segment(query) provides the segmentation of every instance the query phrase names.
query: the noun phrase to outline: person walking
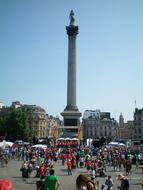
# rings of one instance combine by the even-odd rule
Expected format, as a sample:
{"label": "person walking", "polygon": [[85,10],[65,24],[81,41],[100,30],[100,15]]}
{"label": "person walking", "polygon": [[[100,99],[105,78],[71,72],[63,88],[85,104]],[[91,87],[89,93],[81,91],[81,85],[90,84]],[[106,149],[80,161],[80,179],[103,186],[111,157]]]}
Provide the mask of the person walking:
{"label": "person walking", "polygon": [[72,175],[72,164],[70,158],[67,163],[68,173],[68,175]]}
{"label": "person walking", "polygon": [[46,168],[44,163],[42,163],[39,168],[39,173],[40,179],[44,179],[46,172]]}
{"label": "person walking", "polygon": [[47,176],[46,180],[45,178],[45,185],[44,190],[58,190],[60,183],[58,178],[55,174],[54,176],[54,171],[52,168],[50,171],[50,176]]}
{"label": "person walking", "polygon": [[20,169],[21,173],[22,171],[22,177],[24,181],[27,177],[28,179],[28,164],[25,160],[22,164],[21,168]]}
{"label": "person walking", "polygon": [[106,187],[107,185],[107,190],[112,190],[113,188],[113,181],[110,175],[108,175],[108,177],[105,182]]}

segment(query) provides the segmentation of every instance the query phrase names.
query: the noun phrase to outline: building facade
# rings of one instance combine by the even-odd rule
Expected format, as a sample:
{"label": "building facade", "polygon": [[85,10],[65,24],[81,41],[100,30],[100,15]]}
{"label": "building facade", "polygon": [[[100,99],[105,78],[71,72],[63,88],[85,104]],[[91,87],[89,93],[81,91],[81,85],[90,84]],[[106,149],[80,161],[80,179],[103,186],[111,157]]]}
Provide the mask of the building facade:
{"label": "building facade", "polygon": [[59,117],[54,117],[50,115],[50,117],[47,113],[47,123],[46,121],[47,127],[46,126],[47,130],[47,137],[58,138],[59,136],[59,126],[61,125],[61,121],[60,121]]}
{"label": "building facade", "polygon": [[[103,138],[110,139],[115,139],[117,137],[118,131],[118,124],[114,119],[110,117],[110,113],[109,112],[105,112],[95,111],[95,115],[94,113],[93,115],[94,111],[92,109],[90,115],[90,110],[86,110],[84,113],[83,121],[83,138],[86,139],[90,138],[95,139],[105,137]],[[89,113],[85,113],[86,111]],[[88,114],[88,118],[87,116]]]}
{"label": "building facade", "polygon": [[134,117],[134,128],[133,139],[134,141],[138,141],[142,143],[143,145],[143,108],[141,109],[135,108]]}
{"label": "building facade", "polygon": [[29,122],[29,126],[31,131],[32,137],[43,138],[45,138],[47,136],[46,121],[46,113],[44,109],[39,106],[33,105],[21,105],[21,107],[28,115]]}
{"label": "building facade", "polygon": [[134,122],[132,121],[127,121],[126,123],[122,123],[122,124],[121,126],[119,121],[118,137],[118,139],[131,140],[133,140],[134,136],[133,138],[134,134]]}
{"label": "building facade", "polygon": [[119,117],[119,127],[124,127],[124,118],[122,114],[122,112]]}
{"label": "building facade", "polygon": [[29,123],[29,127],[31,131],[31,135],[32,137],[43,138],[47,136],[46,121],[46,113],[44,109],[39,106],[33,105],[24,105],[22,104],[18,101],[14,102],[12,102],[11,106],[7,107],[3,106],[4,107],[0,108],[0,115],[4,117],[6,117],[10,114],[12,109],[14,108],[16,109],[20,108],[27,113]]}

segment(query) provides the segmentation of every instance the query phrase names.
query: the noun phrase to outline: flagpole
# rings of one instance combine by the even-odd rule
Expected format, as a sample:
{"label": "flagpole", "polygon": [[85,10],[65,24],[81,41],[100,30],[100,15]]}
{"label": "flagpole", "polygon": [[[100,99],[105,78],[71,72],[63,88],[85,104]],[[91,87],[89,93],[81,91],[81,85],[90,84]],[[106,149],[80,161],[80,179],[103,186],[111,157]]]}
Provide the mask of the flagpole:
{"label": "flagpole", "polygon": [[135,110],[136,108],[136,99],[135,101]]}

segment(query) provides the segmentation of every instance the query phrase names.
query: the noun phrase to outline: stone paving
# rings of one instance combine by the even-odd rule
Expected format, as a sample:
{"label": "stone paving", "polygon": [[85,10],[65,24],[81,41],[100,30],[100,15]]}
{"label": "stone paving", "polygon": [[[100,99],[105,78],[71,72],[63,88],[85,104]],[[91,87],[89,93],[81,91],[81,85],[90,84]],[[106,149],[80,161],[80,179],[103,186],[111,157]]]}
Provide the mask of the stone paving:
{"label": "stone paving", "polygon": [[[22,161],[12,160],[11,160],[7,167],[1,167],[0,170],[0,178],[4,178],[11,179],[14,187],[13,190],[36,190],[36,181],[39,179],[35,178],[35,174],[34,172],[32,173],[30,178],[25,181],[21,178],[21,175],[20,168],[22,164]],[[79,168],[74,171],[72,176],[68,176],[67,174],[67,170],[66,166],[62,166],[61,161],[58,161],[55,166],[55,173],[58,177],[59,175],[60,185],[59,190],[75,190],[76,188],[75,184],[76,178],[80,173],[83,173],[87,175],[87,172],[85,168]],[[143,172],[141,169],[135,170],[135,166],[134,168],[133,166],[132,175],[131,177],[128,177],[130,184],[130,190],[143,190],[140,183],[141,183],[141,178],[143,178]],[[107,168],[107,176],[109,173],[112,177],[114,182],[114,186],[113,190],[116,190],[120,183],[116,178],[117,178],[117,175],[121,172],[114,172],[110,170],[112,169]],[[97,179],[100,183],[100,187],[102,183],[104,183],[106,178],[101,178],[97,177],[96,180],[97,182]]]}

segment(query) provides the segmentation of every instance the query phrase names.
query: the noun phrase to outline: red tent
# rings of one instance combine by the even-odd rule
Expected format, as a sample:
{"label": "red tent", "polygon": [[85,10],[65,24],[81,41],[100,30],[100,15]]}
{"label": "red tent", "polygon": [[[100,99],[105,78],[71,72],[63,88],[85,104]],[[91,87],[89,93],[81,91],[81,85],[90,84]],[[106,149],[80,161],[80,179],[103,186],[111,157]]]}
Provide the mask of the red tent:
{"label": "red tent", "polygon": [[0,190],[12,190],[12,182],[10,180],[6,179],[0,179]]}

